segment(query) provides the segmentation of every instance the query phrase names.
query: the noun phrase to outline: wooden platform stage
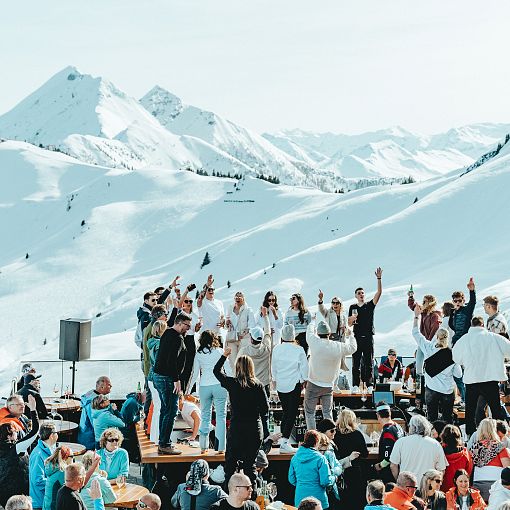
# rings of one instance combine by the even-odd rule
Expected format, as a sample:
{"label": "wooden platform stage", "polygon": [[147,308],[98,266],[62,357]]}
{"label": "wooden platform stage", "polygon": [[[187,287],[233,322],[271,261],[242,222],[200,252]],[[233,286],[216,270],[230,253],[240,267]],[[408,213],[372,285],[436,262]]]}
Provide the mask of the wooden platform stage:
{"label": "wooden platform stage", "polygon": [[[179,464],[184,463],[188,464],[200,458],[206,459],[209,463],[221,463],[225,461],[225,454],[218,454],[213,450],[209,450],[207,454],[201,454],[200,448],[193,448],[188,445],[182,444],[177,445],[177,448],[183,452],[181,455],[166,455],[158,454],[158,447],[154,443],[150,442],[142,428],[138,426],[137,431],[137,436],[139,444],[142,464]],[[276,461],[281,461],[290,462],[293,455],[292,453],[280,453],[279,448],[273,448],[267,456],[270,463]],[[377,461],[378,451],[377,447],[369,447],[369,455],[365,460],[373,461]]]}

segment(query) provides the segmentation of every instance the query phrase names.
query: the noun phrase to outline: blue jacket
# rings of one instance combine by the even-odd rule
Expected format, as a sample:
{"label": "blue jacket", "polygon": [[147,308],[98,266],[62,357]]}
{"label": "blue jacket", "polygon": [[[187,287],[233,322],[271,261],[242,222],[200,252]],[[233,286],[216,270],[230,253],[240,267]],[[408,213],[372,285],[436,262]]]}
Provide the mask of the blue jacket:
{"label": "blue jacket", "polygon": [[382,501],[374,501],[371,503],[367,504],[364,508],[364,510],[395,510],[392,506],[382,503]]}
{"label": "blue jacket", "polygon": [[452,345],[454,345],[463,335],[467,333],[471,325],[471,321],[476,303],[476,294],[474,290],[470,291],[469,302],[458,310],[454,310],[450,316],[449,321],[449,326],[454,332],[452,339]]}
{"label": "blue jacket", "polygon": [[34,508],[42,508],[44,499],[46,480],[45,468],[44,461],[50,456],[52,452],[48,446],[39,438],[37,445],[30,455],[29,462],[29,494],[32,499],[32,504]]}
{"label": "blue jacket", "polygon": [[65,479],[64,471],[61,471],[58,466],[56,466],[49,464],[45,464],[45,473],[46,479],[44,497],[42,509],[45,510],[56,510],[56,503],[57,493],[64,483]]}
{"label": "blue jacket", "polygon": [[127,428],[132,424],[137,423],[140,419],[140,410],[144,407],[137,399],[137,393],[131,393],[126,396],[126,400],[123,404],[120,413],[123,420]]}
{"label": "blue jacket", "polygon": [[98,473],[96,471],[91,477],[88,482],[80,492],[80,496],[88,510],[94,510],[96,504],[95,501],[97,500],[92,500],[90,496],[90,490],[91,484],[93,480],[98,480],[101,490],[102,499],[105,505],[115,502],[117,498],[115,493],[113,490],[109,481]]}
{"label": "blue jacket", "polygon": [[112,410],[110,406],[103,409],[92,409],[92,417],[95,441],[99,442],[102,434],[106,429],[111,427],[120,429],[125,427],[125,424],[121,417],[119,412]]}
{"label": "blue jacket", "polygon": [[92,413],[91,402],[98,394],[93,389],[81,396],[81,406],[82,408],[78,433],[78,442],[84,445],[87,449],[91,450],[95,449],[94,427],[93,429]]}
{"label": "blue jacket", "polygon": [[120,475],[128,476],[129,472],[129,458],[128,453],[125,449],[121,448],[117,449],[109,466],[108,467],[107,460],[107,456],[104,447],[97,452],[101,458],[99,469],[106,471],[108,475],[108,480],[114,479]]}
{"label": "blue jacket", "polygon": [[336,482],[335,478],[331,473],[325,456],[316,450],[311,448],[300,446],[290,462],[288,477],[289,482],[296,487],[295,494],[295,506],[298,506],[302,499],[309,496],[316,497],[321,502],[323,510],[329,508],[328,497],[327,499],[326,488]]}

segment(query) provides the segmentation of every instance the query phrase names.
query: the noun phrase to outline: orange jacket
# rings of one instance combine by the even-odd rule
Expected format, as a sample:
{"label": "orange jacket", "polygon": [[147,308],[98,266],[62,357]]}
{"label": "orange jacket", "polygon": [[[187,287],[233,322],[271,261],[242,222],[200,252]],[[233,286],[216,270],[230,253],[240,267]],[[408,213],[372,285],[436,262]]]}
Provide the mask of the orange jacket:
{"label": "orange jacket", "polygon": [[397,510],[415,510],[415,507],[411,504],[412,497],[409,496],[405,490],[400,488],[397,485],[393,490],[385,494],[384,499],[384,503],[391,506]]}
{"label": "orange jacket", "polygon": [[15,424],[15,427],[21,431],[26,431],[25,427],[21,421],[17,418],[11,415],[10,412],[7,407],[2,407],[4,408],[0,408],[0,425],[2,424],[11,422]]}
{"label": "orange jacket", "polygon": [[[471,510],[478,510],[486,508],[487,506],[485,502],[481,496],[479,490],[473,488],[469,488],[469,493],[473,502],[469,508]],[[457,498],[457,494],[456,487],[451,487],[446,493],[447,506],[447,510],[458,510]]]}

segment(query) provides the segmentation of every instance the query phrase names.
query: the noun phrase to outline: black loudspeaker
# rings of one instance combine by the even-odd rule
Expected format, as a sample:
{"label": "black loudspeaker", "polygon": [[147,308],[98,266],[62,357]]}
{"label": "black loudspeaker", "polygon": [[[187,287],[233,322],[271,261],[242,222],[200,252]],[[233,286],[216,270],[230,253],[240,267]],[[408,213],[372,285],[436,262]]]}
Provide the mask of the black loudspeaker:
{"label": "black loudspeaker", "polygon": [[60,336],[59,359],[69,361],[82,361],[90,358],[91,338],[91,321],[86,319],[76,319],[71,318],[60,321]]}

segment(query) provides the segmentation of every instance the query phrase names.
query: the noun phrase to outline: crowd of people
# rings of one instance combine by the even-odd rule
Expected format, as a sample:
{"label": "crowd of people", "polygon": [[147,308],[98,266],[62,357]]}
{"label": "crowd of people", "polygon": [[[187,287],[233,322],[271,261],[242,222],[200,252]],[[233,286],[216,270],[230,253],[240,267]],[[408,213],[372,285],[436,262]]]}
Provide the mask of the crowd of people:
{"label": "crowd of people", "polygon": [[[179,413],[189,430],[185,441],[206,453],[211,449],[225,454],[224,478],[214,483],[207,462],[202,458],[192,463],[187,477],[172,496],[172,506],[184,509],[258,509],[254,501],[263,484],[263,470],[268,466],[267,454],[275,444],[283,454],[292,454],[287,481],[295,487],[295,505],[305,510],[334,509],[359,510],[364,507],[403,510],[472,510],[510,503],[510,455],[506,409],[500,400],[500,383],[507,380],[505,360],[510,354],[507,323],[495,295],[483,298],[487,320],[474,314],[476,299],[474,279],[468,280],[469,303],[460,290],[439,308],[435,296],[425,295],[421,305],[410,290],[407,302],[413,313],[412,337],[417,345],[414,364],[404,367],[393,347],[379,364],[374,359],[374,314],[383,291],[381,267],[375,270],[377,290],[370,300],[361,287],[354,290],[355,303],[345,310],[342,300],[334,295],[327,307],[322,290],[318,292],[318,315],[310,313],[301,294],[292,294],[288,308],[283,311],[275,292],[267,291],[260,307],[249,307],[242,292],[235,292],[233,303],[227,307],[215,296],[214,279],[211,274],[200,291],[192,283],[181,292],[178,276],[167,286],[145,294],[138,312],[135,341],[140,348],[145,388],[129,395],[119,411],[109,398],[112,383],[109,377],[99,377],[94,388],[82,396],[78,441],[89,450],[78,463],[66,446],[57,444],[58,436],[39,392],[39,377],[31,367],[26,367],[17,389],[0,412],[0,504],[6,508],[99,509],[116,501],[112,483],[129,475],[130,449],[135,443],[135,425],[141,418],[149,440],[157,444],[160,455],[179,455],[183,452],[172,438]],[[373,403],[381,432],[377,459],[369,468],[373,481],[366,483],[367,436],[360,430],[355,412],[349,409],[334,410],[333,393],[348,386],[346,356],[352,356],[352,394],[372,393],[377,382],[422,382],[425,396],[425,413],[412,416],[406,431],[392,416],[392,407],[385,401]],[[147,494],[136,507],[156,510],[162,505],[156,494]],[[465,403],[465,436],[453,421],[456,402],[460,410]],[[301,404],[307,433],[297,443],[295,427]],[[273,432],[274,416],[269,401],[281,404],[280,433]],[[322,415],[317,419],[318,403]]]}

